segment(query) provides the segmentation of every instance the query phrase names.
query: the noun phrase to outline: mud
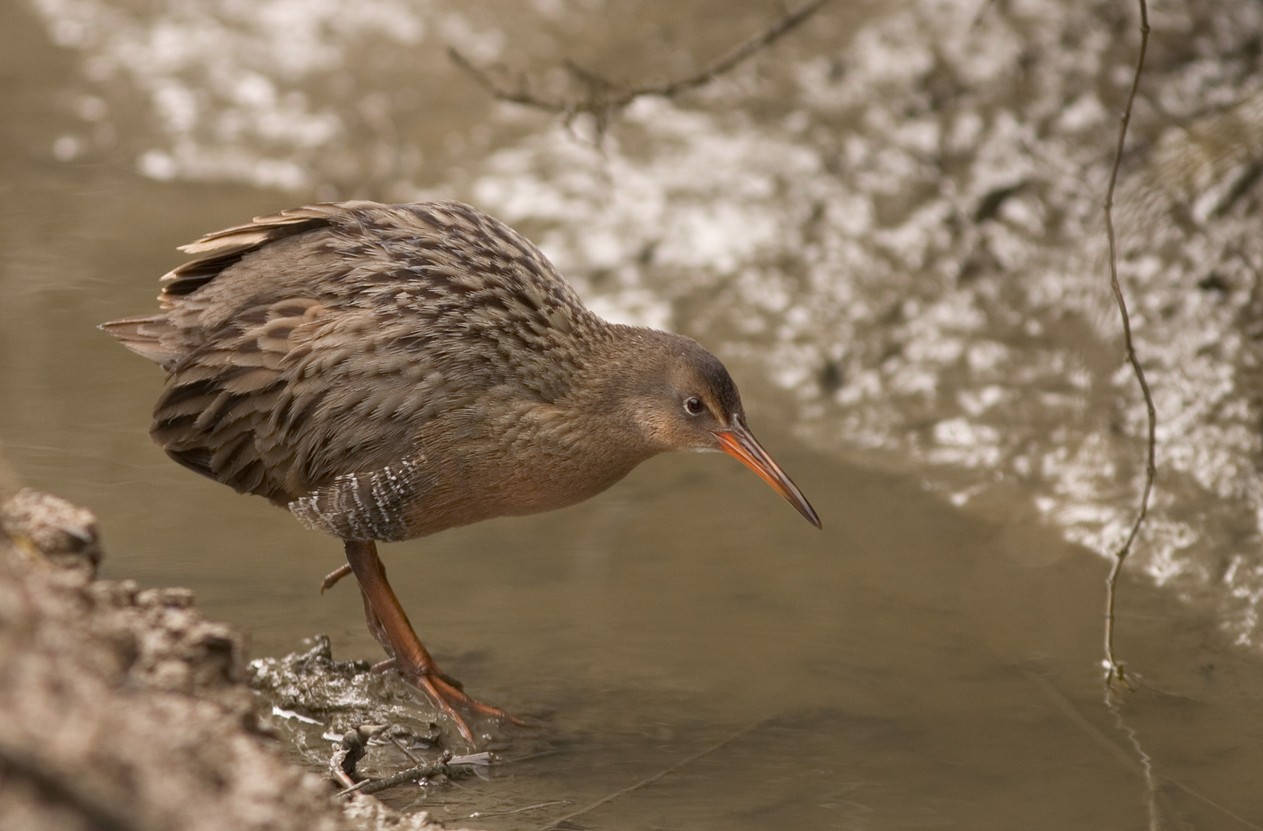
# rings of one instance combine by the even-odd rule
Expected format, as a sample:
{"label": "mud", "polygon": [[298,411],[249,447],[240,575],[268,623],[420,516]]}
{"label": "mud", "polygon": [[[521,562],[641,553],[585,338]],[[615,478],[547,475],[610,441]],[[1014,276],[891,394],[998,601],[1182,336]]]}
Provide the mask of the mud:
{"label": "mud", "polygon": [[194,831],[223,828],[322,831],[437,828],[422,813],[403,818],[370,797],[336,798],[334,783],[283,758],[281,744],[265,723],[269,706],[249,690],[240,636],[224,624],[204,619],[195,606],[190,591],[179,588],[140,588],[132,581],[95,580],[94,571],[101,551],[91,513],[49,495],[25,489],[4,499],[0,512],[0,730],[0,825],[9,831]]}

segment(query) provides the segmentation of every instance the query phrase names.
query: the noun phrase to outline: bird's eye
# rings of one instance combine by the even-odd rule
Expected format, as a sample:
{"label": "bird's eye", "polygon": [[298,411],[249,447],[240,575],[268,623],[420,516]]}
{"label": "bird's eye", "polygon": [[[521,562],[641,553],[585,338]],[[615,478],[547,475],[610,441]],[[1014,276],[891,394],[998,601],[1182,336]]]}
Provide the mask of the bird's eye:
{"label": "bird's eye", "polygon": [[695,396],[693,396],[686,399],[684,403],[684,408],[688,414],[694,416],[699,415],[705,411],[705,406],[701,399]]}

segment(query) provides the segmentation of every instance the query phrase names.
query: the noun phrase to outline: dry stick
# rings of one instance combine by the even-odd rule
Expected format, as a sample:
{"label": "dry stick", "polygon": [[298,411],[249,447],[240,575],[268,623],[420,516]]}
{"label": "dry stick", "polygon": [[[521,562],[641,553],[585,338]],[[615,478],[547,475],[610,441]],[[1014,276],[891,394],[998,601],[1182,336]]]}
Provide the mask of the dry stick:
{"label": "dry stick", "polygon": [[1150,30],[1146,0],[1139,0],[1141,37],[1135,73],[1120,124],[1116,152],[1105,201],[1105,222],[1108,240],[1111,286],[1121,317],[1127,361],[1131,366],[1143,395],[1148,421],[1146,478],[1137,515],[1124,542],[1114,555],[1115,559],[1106,581],[1107,590],[1104,641],[1106,678],[1107,690],[1115,679],[1129,686],[1122,663],[1115,658],[1114,647],[1115,602],[1118,577],[1147,513],[1156,474],[1156,410],[1148,383],[1135,351],[1127,305],[1118,276],[1116,235],[1113,223],[1112,207],[1128,128],[1144,65]]}
{"label": "dry stick", "polygon": [[695,75],[658,85],[643,85],[627,91],[628,103],[636,97],[647,95],[669,97],[701,86],[732,69],[759,51],[767,47],[804,22],[831,0],[811,0],[795,10],[786,12],[784,16],[765,30],[741,43]]}
{"label": "dry stick", "polygon": [[349,795],[353,793],[370,794],[422,779],[430,779],[443,775],[451,777],[463,772],[465,766],[456,766],[441,762],[436,762],[419,765],[380,779],[368,779],[345,788],[337,793],[338,797]]}
{"label": "dry stick", "polygon": [[413,767],[381,779],[366,779],[344,788],[334,795],[338,797],[346,796],[354,793],[371,794],[417,780],[434,778],[441,775],[451,778],[469,773],[479,766],[484,766],[490,762],[490,753],[477,753],[459,756],[453,756],[450,751],[445,751],[438,761],[420,763]]}
{"label": "dry stick", "polygon": [[671,97],[707,84],[770,45],[801,24],[831,0],[811,0],[794,10],[787,12],[768,28],[740,43],[715,61],[692,75],[656,84],[645,84],[621,89],[604,79],[570,62],[565,63],[569,72],[589,86],[590,92],[586,98],[574,100],[541,96],[531,91],[524,81],[514,88],[503,85],[453,47],[448,48],[450,58],[498,99],[564,115],[568,121],[582,114],[591,114],[596,120],[599,135],[612,118],[638,98],[650,96]]}
{"label": "dry stick", "polygon": [[551,831],[563,823],[588,813],[625,795],[648,786],[670,774],[679,770],[735,741],[767,723],[770,719],[760,719],[749,724],[717,742],[688,757],[673,764],[666,768],[631,785],[614,792],[584,807],[557,818],[536,829],[536,831]]}
{"label": "dry stick", "polygon": [[385,778],[374,780],[360,786],[356,789],[359,793],[370,794],[420,779],[431,779],[441,775],[452,776],[460,769],[443,763],[434,763],[414,767]]}
{"label": "dry stick", "polygon": [[519,807],[518,808],[487,812],[475,811],[469,814],[469,818],[477,819],[516,815],[522,813],[539,810],[545,808],[571,804],[571,800],[553,800]]}

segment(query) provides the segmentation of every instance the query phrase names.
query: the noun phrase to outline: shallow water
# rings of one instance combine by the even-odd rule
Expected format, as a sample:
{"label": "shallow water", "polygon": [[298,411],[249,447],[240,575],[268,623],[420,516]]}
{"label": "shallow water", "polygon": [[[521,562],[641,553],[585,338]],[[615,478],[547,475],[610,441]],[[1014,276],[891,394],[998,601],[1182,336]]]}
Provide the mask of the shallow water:
{"label": "shallow water", "polygon": [[[602,312],[679,328],[715,346],[743,387],[753,428],[813,501],[826,526],[817,533],[745,469],[718,455],[682,455],[651,461],[597,500],[552,515],[497,521],[383,549],[394,584],[427,644],[475,694],[541,722],[508,745],[492,777],[390,797],[453,823],[498,829],[537,828],[589,807],[563,828],[1263,828],[1263,734],[1255,703],[1263,678],[1250,617],[1258,558],[1248,475],[1211,464],[1254,446],[1194,409],[1169,461],[1163,556],[1141,555],[1124,586],[1119,649],[1142,683],[1111,709],[1100,686],[1103,560],[1066,539],[1104,540],[1133,503],[1126,378],[1105,349],[1109,305],[1093,315],[1049,314],[1046,294],[1083,292],[1075,283],[934,290],[936,262],[912,285],[878,272],[838,222],[839,181],[820,192],[823,227],[798,214],[760,216],[779,186],[793,196],[822,175],[809,151],[826,146],[881,164],[893,202],[902,178],[860,132],[831,146],[817,132],[841,129],[849,86],[809,102],[825,127],[792,127],[795,108],[758,94],[773,58],[691,108],[646,102],[601,155],[544,119],[493,105],[432,46],[441,40],[538,69],[559,41],[634,78],[646,61],[674,69],[722,49],[766,21],[762,3],[725,15],[702,2],[563,15],[541,1],[513,28],[519,5],[489,4],[459,14],[443,4],[374,3],[354,28],[289,27],[292,52],[266,48],[290,20],[332,11],[277,2],[253,18],[232,3],[156,8],[46,1],[0,7],[0,393],[0,442],[23,479],[92,507],[101,516],[109,576],[193,587],[203,610],[248,632],[255,655],[288,653],[317,631],[331,635],[337,656],[377,658],[352,586],[316,593],[341,550],[263,503],[202,480],[166,460],[145,435],[160,373],[95,330],[96,322],[151,310],[158,276],[180,260],[175,246],[246,217],[315,198],[435,194],[472,200],[523,223]],[[824,17],[803,42],[860,37],[900,18]],[[905,238],[881,241],[885,258],[935,239],[930,220],[898,225]],[[784,260],[777,236],[793,225],[822,258]],[[1204,318],[1169,313],[1173,344],[1199,339]],[[748,107],[728,112],[725,97],[745,94]],[[802,75],[830,76],[808,55]],[[675,223],[659,237],[643,237],[654,223]]]}

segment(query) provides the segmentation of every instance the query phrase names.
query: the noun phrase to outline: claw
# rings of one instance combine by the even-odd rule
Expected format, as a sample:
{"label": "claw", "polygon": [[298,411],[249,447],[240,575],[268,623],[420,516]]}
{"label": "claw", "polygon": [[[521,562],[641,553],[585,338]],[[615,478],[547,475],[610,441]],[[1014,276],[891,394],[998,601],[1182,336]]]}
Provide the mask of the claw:
{"label": "claw", "polygon": [[361,588],[368,627],[387,653],[388,659],[374,666],[374,671],[394,667],[410,685],[426,693],[440,711],[447,715],[470,744],[477,743],[465,713],[503,720],[519,726],[529,726],[527,722],[517,718],[497,707],[477,701],[463,691],[459,682],[441,671],[416,634],[386,578],[385,572],[373,542],[345,541],[348,565],[329,574],[322,585],[322,590],[334,584],[348,573],[354,573]]}

